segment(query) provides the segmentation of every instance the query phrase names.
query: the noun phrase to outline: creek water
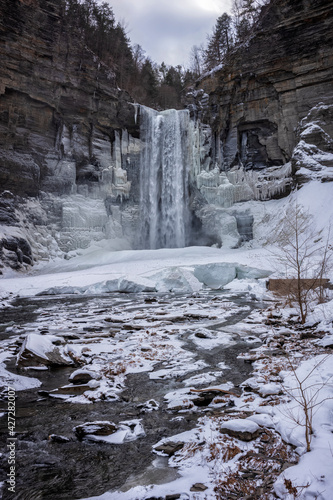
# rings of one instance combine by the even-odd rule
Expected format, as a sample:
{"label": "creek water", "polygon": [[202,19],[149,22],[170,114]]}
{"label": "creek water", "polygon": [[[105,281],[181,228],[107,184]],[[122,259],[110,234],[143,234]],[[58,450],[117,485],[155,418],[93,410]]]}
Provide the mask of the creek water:
{"label": "creek water", "polygon": [[[167,460],[153,453],[152,446],[162,438],[172,436],[195,426],[198,418],[204,413],[214,413],[214,409],[204,406],[178,414],[168,409],[164,397],[166,393],[184,386],[184,376],[162,380],[152,380],[147,372],[128,374],[126,381],[126,387],[117,401],[101,401],[91,404],[77,404],[58,399],[47,397],[47,392],[67,383],[73,367],[62,367],[28,374],[36,377],[43,383],[40,388],[17,392],[16,407],[16,460],[17,474],[16,492],[14,496],[4,486],[3,499],[32,500],[73,500],[101,494],[107,491],[128,489],[134,485],[168,482],[177,476],[177,470],[168,467]],[[146,312],[154,312],[155,307],[180,305],[189,301],[189,296],[160,296],[152,294],[129,295],[125,294],[110,294],[96,297],[65,297],[20,299],[13,303],[13,307],[3,311],[0,329],[0,340],[40,330],[49,324],[49,333],[53,333],[62,318],[66,319],[66,328],[76,334],[97,331],[101,332],[108,327],[100,319],[107,310],[115,305],[134,312],[145,307]],[[222,374],[214,384],[231,381],[236,387],[249,376],[251,366],[238,359],[236,355],[253,347],[235,333],[231,345],[220,344],[212,349],[199,348],[185,333],[182,339],[184,348],[195,354],[196,359],[205,360],[206,367],[190,373],[191,376],[217,369],[218,364],[223,362],[231,368]],[[140,418],[145,434],[137,440],[118,444],[111,444],[77,439],[73,431],[74,427],[85,422],[109,420],[115,423]],[[248,316],[253,309],[264,306],[244,296],[233,296],[220,292],[190,296],[192,302],[199,305],[208,304],[215,300],[228,299],[231,304],[239,306],[225,321],[205,320],[205,328],[217,331],[226,326],[235,324]],[[0,419],[1,435],[1,444],[5,450],[8,434],[6,415]],[[157,411],[143,412],[142,403],[152,399],[159,403]],[[69,438],[69,442],[59,443],[49,439],[51,433]],[[1,457],[2,472],[6,478],[8,465],[6,454]],[[7,369],[16,373],[15,358],[11,358],[7,364]],[[1,407],[6,408],[5,391],[2,395]],[[194,318],[186,320],[192,325],[199,320]],[[156,365],[153,369],[157,370],[162,366]]]}

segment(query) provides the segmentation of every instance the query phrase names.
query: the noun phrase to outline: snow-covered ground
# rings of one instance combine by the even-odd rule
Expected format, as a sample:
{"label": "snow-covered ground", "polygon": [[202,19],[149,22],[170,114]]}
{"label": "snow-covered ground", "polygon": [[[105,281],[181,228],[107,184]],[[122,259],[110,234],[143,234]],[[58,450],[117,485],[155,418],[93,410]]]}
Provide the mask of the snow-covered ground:
{"label": "snow-covered ground", "polygon": [[[101,500],[141,500],[176,495],[183,500],[224,498],[228,491],[240,499],[254,491],[262,491],[260,499],[273,498],[273,493],[284,500],[293,498],[331,500],[333,488],[333,354],[333,300],[313,307],[305,327],[299,328],[296,309],[284,307],[282,300],[268,312],[253,312],[247,319],[224,329],[211,330],[207,321],[221,323],[238,309],[226,296],[219,296],[216,302],[205,292],[223,288],[233,294],[241,292],[253,299],[274,301],[274,297],[266,290],[266,280],[271,272],[279,272],[272,260],[270,236],[281,220],[288,205],[285,199],[261,203],[248,201],[255,216],[254,241],[234,250],[202,247],[173,249],[109,252],[107,243],[96,245],[67,261],[58,259],[40,266],[28,275],[6,274],[0,283],[1,308],[12,307],[13,298],[64,294],[95,295],[118,291],[167,297],[167,305],[156,304],[154,311],[146,311],[144,298],[134,310],[121,300],[109,311],[93,321],[101,329],[76,338],[70,314],[51,323],[47,317],[21,330],[10,324],[6,332],[12,336],[1,342],[0,373],[5,385],[12,384],[18,390],[39,386],[38,372],[56,359],[79,362],[82,366],[76,376],[88,379],[79,395],[74,390],[72,380],[52,395],[69,402],[86,403],[102,400],[116,400],[126,385],[126,374],[149,371],[151,381],[183,378],[184,386],[164,395],[171,418],[181,418],[185,411],[197,411],[193,402],[199,391],[215,394],[194,429],[155,444],[154,449],[168,441],[183,443],[170,457],[169,467],[177,469],[178,477],[164,484],[135,485],[126,490],[109,492],[95,498]],[[240,358],[253,364],[253,376],[243,383],[241,394],[229,384],[214,383],[228,367],[222,364],[204,373],[205,364],[184,348],[183,337],[185,332],[198,350],[212,350],[234,342],[234,332],[249,344],[259,339],[262,344]],[[291,197],[311,213],[312,225],[325,241],[333,214],[332,198],[333,184],[312,181]],[[105,440],[119,445],[123,440],[144,438],[144,431],[139,421],[121,421],[115,435]],[[35,357],[34,378],[10,374],[3,361],[18,354],[26,367],[32,353]],[[106,321],[116,329],[106,334],[102,328]],[[188,299],[177,302],[177,294],[187,295]],[[70,325],[72,337],[67,339],[65,333]],[[24,340],[19,354],[17,339]],[[150,400],[147,409],[153,411],[154,405]],[[198,322],[191,326],[193,318]]]}
{"label": "snow-covered ground", "polygon": [[[317,329],[308,327],[313,337],[304,341],[301,333],[293,327],[285,328],[286,315],[277,309],[272,308],[272,313],[263,312],[253,313],[247,320],[232,327],[238,331],[249,331],[251,325],[254,331],[266,331],[259,336],[263,342],[262,346],[255,348],[247,358],[253,362],[254,374],[242,384],[243,390],[241,395],[235,394],[230,386],[213,384],[207,377],[204,391],[214,393],[215,397],[207,408],[215,408],[213,415],[200,417],[196,428],[160,441],[154,446],[157,456],[169,454],[169,466],[177,469],[178,477],[164,484],[146,485],[139,482],[137,486],[103,494],[85,500],[127,500],[155,498],[176,495],[182,499],[205,499],[226,498],[230,494],[239,499],[254,493],[256,498],[267,499],[279,498],[289,500],[294,498],[330,500],[333,487],[332,472],[333,426],[333,358],[332,349],[321,349],[316,334]],[[191,407],[190,391],[185,389],[164,395],[172,411],[177,408],[180,416]],[[174,453],[165,451],[170,442],[179,446]],[[222,411],[231,400],[233,404],[228,412]],[[331,322],[333,318],[333,310],[331,302]],[[308,438],[310,451],[306,451]],[[311,433],[305,434],[311,425]],[[274,326],[268,327],[269,320]],[[270,353],[275,350],[274,358]],[[220,407],[221,413],[215,410]]]}

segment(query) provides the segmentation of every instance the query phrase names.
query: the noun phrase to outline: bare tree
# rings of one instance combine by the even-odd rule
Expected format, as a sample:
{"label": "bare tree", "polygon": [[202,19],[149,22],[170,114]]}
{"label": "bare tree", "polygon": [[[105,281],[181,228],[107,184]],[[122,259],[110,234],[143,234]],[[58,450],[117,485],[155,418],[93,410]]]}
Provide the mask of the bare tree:
{"label": "bare tree", "polygon": [[306,448],[307,452],[311,451],[311,443],[313,432],[313,418],[315,409],[321,406],[327,400],[332,399],[332,397],[322,395],[323,389],[331,382],[332,376],[325,380],[319,381],[314,377],[315,371],[320,375],[318,369],[329,359],[330,355],[322,357],[302,378],[290,361],[288,362],[293,375],[293,380],[292,387],[287,387],[282,384],[284,391],[295,401],[296,406],[288,410],[287,416],[298,425],[304,427],[305,434]]}
{"label": "bare tree", "polygon": [[296,302],[300,314],[301,324],[305,323],[311,302],[314,298],[314,290],[318,288],[321,301],[324,296],[324,278],[329,268],[332,255],[332,246],[329,241],[329,231],[328,236],[324,241],[323,230],[317,232],[314,227],[312,217],[301,205],[291,202],[286,208],[284,218],[276,229],[273,241],[277,248],[277,251],[273,251],[274,258],[284,267],[286,278],[292,279],[289,290],[289,297],[292,302]]}
{"label": "bare tree", "polygon": [[192,71],[196,78],[200,76],[202,74],[204,61],[203,62],[204,54],[204,50],[203,45],[199,46],[195,45],[193,45],[191,49],[190,56],[190,70]]}

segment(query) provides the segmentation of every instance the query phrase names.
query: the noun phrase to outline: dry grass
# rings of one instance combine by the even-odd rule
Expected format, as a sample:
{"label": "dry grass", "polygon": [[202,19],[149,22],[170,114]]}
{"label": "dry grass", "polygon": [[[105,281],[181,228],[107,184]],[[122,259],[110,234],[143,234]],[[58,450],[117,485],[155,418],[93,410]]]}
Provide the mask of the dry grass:
{"label": "dry grass", "polygon": [[102,369],[102,374],[108,378],[110,379],[114,379],[114,377],[118,375],[123,374],[126,372],[126,365],[122,362],[118,362],[120,363],[109,363],[106,367]]}

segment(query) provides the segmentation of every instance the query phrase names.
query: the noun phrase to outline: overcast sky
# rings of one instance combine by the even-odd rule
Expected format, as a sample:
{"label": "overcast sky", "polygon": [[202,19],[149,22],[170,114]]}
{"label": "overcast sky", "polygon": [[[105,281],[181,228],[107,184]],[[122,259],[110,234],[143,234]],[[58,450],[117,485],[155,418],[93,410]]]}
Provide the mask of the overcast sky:
{"label": "overcast sky", "polygon": [[206,42],[206,35],[211,33],[217,18],[225,12],[230,12],[231,0],[108,0],[113,9],[117,21],[125,21],[126,29],[132,44],[139,44],[146,51],[146,55],[159,64],[163,61],[168,65],[189,65],[189,55],[192,46],[201,44]]}

